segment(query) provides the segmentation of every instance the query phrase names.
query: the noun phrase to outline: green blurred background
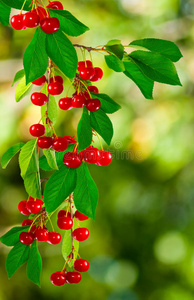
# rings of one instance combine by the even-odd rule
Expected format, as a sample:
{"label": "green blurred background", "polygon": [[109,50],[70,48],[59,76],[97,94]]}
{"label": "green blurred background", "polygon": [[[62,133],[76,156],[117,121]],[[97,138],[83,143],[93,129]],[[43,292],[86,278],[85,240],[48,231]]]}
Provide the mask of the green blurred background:
{"label": "green blurred background", "polygon": [[[110,149],[116,158],[108,168],[90,167],[91,172],[99,188],[100,196],[95,222],[91,221],[87,222],[91,232],[89,240],[81,245],[80,254],[91,262],[90,272],[83,275],[82,283],[75,286],[54,287],[50,282],[50,274],[61,269],[63,262],[61,254],[61,246],[39,245],[43,260],[42,288],[40,289],[27,280],[24,265],[9,282],[6,274],[5,261],[9,248],[0,245],[0,258],[1,262],[0,275],[0,300],[46,299],[117,300],[193,300],[194,296],[194,151],[193,143],[194,127],[193,93],[194,67],[193,45],[194,33],[194,2],[190,0],[160,0],[156,1],[146,0],[71,0],[63,1],[64,7],[92,29],[79,38],[73,38],[72,41],[90,46],[102,45],[111,39],[120,39],[126,45],[133,40],[148,37],[162,38],[176,42],[180,47],[184,57],[177,65],[183,87],[173,87],[156,83],[154,92],[156,101],[145,100],[136,86],[124,75],[113,72],[106,67],[102,54],[93,54],[93,61],[104,69],[105,76],[97,85],[101,92],[107,93],[122,105],[122,109],[111,117],[114,124],[115,135]],[[15,73],[22,68],[22,55],[33,34],[33,29],[19,32],[0,26],[0,155],[10,146],[20,141],[26,141],[31,138],[28,131],[29,126],[40,119],[40,109],[32,106],[28,96],[16,105],[14,98],[15,87],[10,87]],[[19,172],[17,156],[5,170],[0,169],[0,235],[16,224],[20,224],[24,218],[17,210],[18,202],[27,198]],[[81,113],[80,109],[67,112],[60,112],[56,129],[58,134],[74,135]]]}

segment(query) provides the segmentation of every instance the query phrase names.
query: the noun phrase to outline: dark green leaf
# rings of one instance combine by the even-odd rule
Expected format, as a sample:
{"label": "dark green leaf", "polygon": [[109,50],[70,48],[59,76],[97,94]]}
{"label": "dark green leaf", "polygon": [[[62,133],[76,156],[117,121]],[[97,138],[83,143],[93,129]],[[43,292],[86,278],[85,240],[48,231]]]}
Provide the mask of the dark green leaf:
{"label": "dark green leaf", "polygon": [[11,147],[2,155],[1,160],[1,165],[3,169],[5,169],[9,163],[12,158],[19,152],[24,145],[25,144],[21,142],[21,143],[16,144]]}
{"label": "dark green leaf", "polygon": [[15,98],[16,102],[18,102],[24,98],[25,96],[29,94],[32,88],[32,83],[28,83],[26,86],[26,78],[24,75],[18,84],[16,88]]}
{"label": "dark green leaf", "polygon": [[20,80],[25,76],[25,72],[23,68],[22,70],[20,70],[16,73],[13,81],[12,86],[13,88],[13,86],[16,82]]}
{"label": "dark green leaf", "polygon": [[92,130],[90,122],[90,117],[87,109],[84,106],[82,116],[78,125],[77,131],[79,146],[79,151],[83,150],[89,146],[91,145],[92,141]]}
{"label": "dark green leaf", "polygon": [[25,232],[28,231],[29,227],[17,226],[19,227],[14,227],[1,237],[0,238],[1,243],[5,244],[7,246],[13,246],[19,242],[19,236],[21,232]]}
{"label": "dark green leaf", "polygon": [[1,11],[0,18],[0,23],[3,25],[7,26],[9,25],[9,21],[11,10],[11,8],[5,4],[2,0],[0,0],[0,13]]}
{"label": "dark green leaf", "polygon": [[38,171],[30,174],[28,174],[23,177],[24,183],[25,188],[27,193],[34,198],[42,199],[41,187],[40,180],[40,175]]}
{"label": "dark green leaf", "polygon": [[110,114],[114,113],[120,109],[121,109],[121,106],[118,104],[112,99],[107,95],[106,94],[92,93],[91,93],[93,97],[94,98],[98,98],[101,102],[101,109],[106,113]]}
{"label": "dark green leaf", "polygon": [[37,243],[35,240],[31,246],[29,257],[27,264],[27,275],[28,277],[31,281],[39,286],[40,286],[40,279],[42,267],[42,260],[40,254],[38,250]]}
{"label": "dark green leaf", "polygon": [[48,164],[51,168],[53,170],[57,170],[58,168],[56,160],[55,151],[52,149],[44,149],[43,152],[47,160]]}
{"label": "dark green leaf", "polygon": [[[0,0],[3,2],[7,5],[13,8],[17,9],[21,9],[23,5],[24,1],[25,0]],[[29,11],[31,10],[31,0],[27,0],[24,6],[24,10]]]}
{"label": "dark green leaf", "polygon": [[123,63],[117,56],[113,55],[106,55],[105,58],[106,63],[108,67],[116,72],[121,72],[125,71],[125,68]]}
{"label": "dark green leaf", "polygon": [[113,128],[112,123],[108,116],[106,114],[102,109],[99,109],[99,110],[95,112],[91,112],[90,117],[91,115],[91,125],[94,130],[101,136],[108,145],[110,145],[113,135]]}
{"label": "dark green leaf", "polygon": [[25,245],[20,242],[18,242],[11,250],[8,255],[6,261],[6,268],[9,280],[17,270],[26,262],[27,262],[29,255],[30,247],[29,245]]}
{"label": "dark green leaf", "polygon": [[105,49],[111,53],[116,55],[119,59],[122,59],[124,54],[124,46],[122,45],[120,40],[113,40],[109,41],[105,47]]}
{"label": "dark green leaf", "polygon": [[48,58],[45,47],[46,34],[44,33],[40,27],[39,26],[36,30],[32,40],[28,46],[24,54],[23,61],[26,77],[26,84],[27,84],[39,78],[44,75],[47,69],[48,63]]}
{"label": "dark green leaf", "polygon": [[76,188],[74,192],[74,202],[77,210],[84,214],[85,215],[93,219],[95,219],[95,213],[97,205],[98,199],[98,190],[95,183],[92,178],[87,167],[83,162],[82,164],[77,170],[77,181]]}

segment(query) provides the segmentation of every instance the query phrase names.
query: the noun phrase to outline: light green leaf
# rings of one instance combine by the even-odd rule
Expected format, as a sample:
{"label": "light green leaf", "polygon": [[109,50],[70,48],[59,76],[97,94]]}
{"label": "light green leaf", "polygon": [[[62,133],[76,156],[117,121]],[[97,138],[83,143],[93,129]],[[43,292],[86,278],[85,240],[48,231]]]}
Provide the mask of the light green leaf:
{"label": "light green leaf", "polygon": [[29,257],[27,264],[27,275],[28,277],[31,281],[39,286],[40,286],[40,279],[42,267],[42,260],[40,254],[38,250],[37,243],[35,240],[32,245],[30,250]]}
{"label": "light green leaf", "polygon": [[106,63],[108,67],[116,72],[121,72],[125,71],[125,68],[123,63],[117,56],[113,55],[106,55],[105,58]]}
{"label": "light green leaf", "polygon": [[82,116],[78,125],[77,131],[79,146],[79,151],[86,149],[87,147],[91,145],[92,141],[92,130],[90,122],[90,117],[87,109],[84,106]]}
{"label": "light green leaf", "polygon": [[32,83],[28,83],[26,86],[26,78],[24,75],[18,84],[16,88],[15,98],[16,102],[18,102],[24,98],[25,96],[29,94],[32,88]]}
{"label": "light green leaf", "polygon": [[95,93],[91,93],[93,97],[94,98],[98,98],[101,102],[101,108],[105,113],[110,114],[114,113],[120,109],[121,109],[121,106],[118,104],[112,99],[107,95],[105,94]]}
{"label": "light green leaf", "polygon": [[39,172],[34,172],[29,174],[28,174],[23,177],[24,183],[25,188],[27,193],[32,197],[34,198],[41,199],[42,197],[41,189],[40,176]]}
{"label": "light green leaf", "polygon": [[25,72],[23,68],[22,70],[19,70],[15,75],[13,82],[11,86],[13,87],[16,82],[20,80],[25,76]]}
{"label": "light green leaf", "polygon": [[116,55],[119,59],[122,59],[124,54],[124,46],[122,45],[120,40],[112,40],[110,41],[105,45],[105,49],[111,53]]}
{"label": "light green leaf", "polygon": [[21,143],[16,144],[12,146],[2,155],[1,160],[1,165],[3,169],[5,169],[9,163],[12,158],[18,153],[25,144],[21,142]]}
{"label": "light green leaf", "polygon": [[47,160],[48,164],[51,168],[53,170],[58,170],[58,168],[56,160],[55,151],[52,149],[44,149],[43,152]]}
{"label": "light green leaf", "polygon": [[[53,124],[54,125],[56,123],[58,115],[58,107],[54,96],[50,95],[49,94],[49,99],[48,116],[49,118]],[[47,109],[47,104],[45,104],[45,105],[41,107],[41,114],[43,122],[45,122],[45,113]]]}
{"label": "light green leaf", "polygon": [[91,112],[90,116],[91,118],[91,125],[94,130],[101,136],[108,145],[110,145],[113,135],[113,128],[112,123],[108,116],[106,114],[102,109],[99,109],[99,110],[95,112]]}
{"label": "light green leaf", "polygon": [[23,146],[19,156],[19,163],[21,171],[21,176],[23,177],[33,172],[37,172],[38,170],[37,156],[36,152],[37,146],[37,139],[36,139],[28,141],[24,146]]}
{"label": "light green leaf", "polygon": [[[62,254],[65,260],[67,260],[68,257],[72,251],[71,236],[71,231],[69,230],[65,232],[62,245]],[[79,250],[79,243],[78,241],[74,239],[73,241],[75,249],[74,256],[75,259],[77,256],[77,254]],[[72,263],[73,265],[73,260]]]}

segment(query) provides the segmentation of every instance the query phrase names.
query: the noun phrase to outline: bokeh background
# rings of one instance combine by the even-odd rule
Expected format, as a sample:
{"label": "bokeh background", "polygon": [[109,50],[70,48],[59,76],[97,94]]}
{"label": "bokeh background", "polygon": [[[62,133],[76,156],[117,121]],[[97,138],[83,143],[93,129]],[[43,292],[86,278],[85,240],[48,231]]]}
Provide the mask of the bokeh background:
{"label": "bokeh background", "polygon": [[[43,259],[42,288],[37,287],[27,280],[24,266],[8,281],[5,268],[5,261],[9,248],[0,244],[0,300],[42,299],[119,300],[193,300],[194,296],[194,137],[194,87],[194,58],[193,53],[194,25],[193,21],[194,2],[190,0],[69,0],[63,1],[64,7],[92,29],[82,36],[71,40],[90,46],[102,45],[112,39],[120,39],[126,45],[133,40],[148,37],[162,38],[176,42],[185,56],[177,65],[183,87],[173,87],[166,85],[156,84],[154,92],[155,101],[145,100],[136,86],[124,74],[114,73],[106,67],[103,56],[99,54],[93,54],[93,61],[104,69],[105,76],[97,85],[101,92],[105,92],[122,105],[122,109],[111,117],[114,124],[115,135],[110,149],[116,158],[108,168],[89,167],[99,188],[100,196],[95,222],[91,221],[87,222],[91,232],[89,240],[83,243],[80,250],[81,256],[92,262],[89,274],[84,274],[82,283],[75,286],[67,285],[61,288],[54,287],[49,280],[50,274],[60,269],[63,264],[60,246],[39,245]],[[10,87],[15,73],[22,68],[22,56],[33,34],[33,29],[20,32],[1,26],[0,31],[0,156],[10,146],[20,141],[26,141],[31,138],[28,131],[29,126],[40,119],[39,108],[32,106],[28,96],[16,105],[14,98],[15,87]],[[17,156],[5,170],[0,169],[0,233],[2,234],[15,224],[20,224],[24,218],[17,210],[18,202],[27,198],[19,172]],[[73,110],[69,112],[60,112],[56,128],[58,134],[74,135],[81,111]]]}

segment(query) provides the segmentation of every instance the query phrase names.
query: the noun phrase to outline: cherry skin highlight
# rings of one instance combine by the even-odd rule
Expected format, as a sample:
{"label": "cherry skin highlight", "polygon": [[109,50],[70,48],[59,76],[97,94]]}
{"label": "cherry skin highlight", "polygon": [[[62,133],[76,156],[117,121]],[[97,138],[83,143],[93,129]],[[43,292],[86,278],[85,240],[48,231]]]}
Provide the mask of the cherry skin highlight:
{"label": "cherry skin highlight", "polygon": [[59,219],[58,217],[57,224],[60,229],[67,230],[71,229],[73,225],[73,222],[71,218],[67,217],[60,217]]}
{"label": "cherry skin highlight", "polygon": [[81,280],[81,274],[77,272],[67,272],[66,277],[66,281],[70,284],[78,284]]}
{"label": "cherry skin highlight", "polygon": [[45,94],[37,92],[36,92],[32,94],[31,97],[31,101],[34,105],[41,106],[45,105],[47,103],[48,99],[48,98]]}
{"label": "cherry skin highlight", "polygon": [[94,164],[98,162],[100,158],[100,151],[96,148],[89,146],[91,147],[86,148],[83,153],[83,157],[85,161],[89,163]]}
{"label": "cherry skin highlight", "polygon": [[35,231],[34,236],[35,234],[35,239],[38,241],[42,242],[46,242],[48,240],[48,236],[49,234],[47,229],[41,228],[37,228]]}
{"label": "cherry skin highlight", "polygon": [[85,105],[86,99],[84,95],[82,94],[77,94],[79,95],[74,95],[72,98],[72,106],[75,108],[81,108]]}
{"label": "cherry skin highlight", "polygon": [[30,215],[31,214],[27,208],[26,204],[27,206],[27,201],[24,200],[22,201],[18,204],[18,210],[19,210],[21,214],[26,215]]}
{"label": "cherry skin highlight", "polygon": [[52,137],[39,137],[37,143],[39,148],[44,149],[48,149],[52,147],[53,140]]}
{"label": "cherry skin highlight", "polygon": [[27,202],[26,206],[30,213],[32,214],[36,214],[40,212],[42,208],[43,202],[42,200],[38,199],[34,200],[27,201]]}
{"label": "cherry skin highlight", "polygon": [[69,110],[73,108],[72,103],[72,98],[68,97],[66,97],[59,100],[59,107],[63,110]]}
{"label": "cherry skin highlight", "polygon": [[53,273],[50,278],[52,284],[58,286],[62,286],[66,283],[66,279],[65,274],[60,271]]}
{"label": "cherry skin highlight", "polygon": [[80,75],[80,77],[84,80],[89,80],[93,77],[95,73],[94,68],[90,68],[86,67],[88,68],[82,69],[79,71]]}
{"label": "cherry skin highlight", "polygon": [[49,232],[48,234],[48,238],[47,242],[50,244],[55,245],[59,244],[61,241],[61,237],[60,233],[54,232]]}
{"label": "cherry skin highlight", "polygon": [[36,14],[38,13],[32,12],[28,12],[24,14],[23,21],[23,25],[28,28],[33,28],[39,25],[40,21],[40,19],[38,15]]}
{"label": "cherry skin highlight", "polygon": [[30,232],[21,232],[19,238],[20,242],[26,245],[31,245],[33,243],[34,239],[34,234]]}
{"label": "cherry skin highlight", "polygon": [[76,219],[78,219],[80,221],[84,221],[89,219],[90,218],[86,216],[77,210],[76,209],[75,215]]}
{"label": "cherry skin highlight", "polygon": [[82,159],[79,155],[75,153],[68,152],[64,155],[63,160],[64,163],[67,167],[72,168],[78,168],[82,163]]}
{"label": "cherry skin highlight", "polygon": [[58,19],[54,17],[52,18],[46,18],[42,20],[41,19],[40,26],[41,28],[44,32],[50,34],[48,33],[53,33],[57,31],[60,27],[60,23]]}
{"label": "cherry skin highlight", "polygon": [[94,112],[95,111],[99,110],[101,106],[101,103],[99,99],[95,98],[96,99],[91,99],[87,100],[85,105],[88,111]]}
{"label": "cherry skin highlight", "polygon": [[69,144],[66,138],[64,137],[57,137],[53,139],[53,142],[52,147],[55,151],[60,152],[64,151],[68,148]]}
{"label": "cherry skin highlight", "polygon": [[100,151],[100,157],[97,163],[97,165],[102,166],[108,166],[112,161],[112,154],[110,152],[106,151]]}
{"label": "cherry skin highlight", "polygon": [[33,84],[39,86],[43,85],[46,81],[46,77],[44,74],[43,76],[39,78],[32,82]]}
{"label": "cherry skin highlight", "polygon": [[31,135],[35,137],[39,137],[45,134],[45,129],[44,125],[40,124],[35,124],[31,126],[29,130]]}
{"label": "cherry skin highlight", "polygon": [[90,265],[88,261],[83,259],[79,259],[75,261],[74,264],[74,269],[79,272],[87,272],[89,269]]}
{"label": "cherry skin highlight", "polygon": [[48,85],[48,90],[49,94],[54,95],[60,95],[63,91],[63,85],[59,82],[55,81],[57,82],[53,82]]}
{"label": "cherry skin highlight", "polygon": [[19,14],[18,15],[14,15],[11,19],[10,23],[12,27],[16,30],[23,30],[24,28],[23,19],[24,15],[20,14],[22,15]]}
{"label": "cherry skin highlight", "polygon": [[80,242],[87,240],[89,236],[89,230],[86,228],[78,228],[73,231],[73,235],[74,239]]}

